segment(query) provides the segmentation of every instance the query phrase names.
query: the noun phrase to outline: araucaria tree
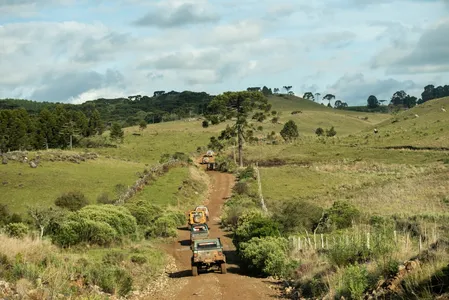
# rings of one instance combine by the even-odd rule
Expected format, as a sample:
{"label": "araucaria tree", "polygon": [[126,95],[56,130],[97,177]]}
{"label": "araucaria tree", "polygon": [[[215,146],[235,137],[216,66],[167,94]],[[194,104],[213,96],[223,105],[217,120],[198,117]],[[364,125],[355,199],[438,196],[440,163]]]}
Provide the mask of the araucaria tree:
{"label": "araucaria tree", "polygon": [[208,107],[210,114],[206,117],[210,120],[218,120],[218,122],[222,122],[233,119],[234,124],[226,129],[229,134],[222,134],[223,137],[235,135],[237,136],[238,146],[239,166],[243,167],[243,142],[248,137],[248,133],[253,133],[254,125],[249,121],[252,120],[259,121],[265,119],[261,117],[261,114],[267,114],[271,109],[271,104],[268,103],[268,99],[260,92],[250,91],[241,91],[237,92],[226,92],[215,97],[210,103]]}

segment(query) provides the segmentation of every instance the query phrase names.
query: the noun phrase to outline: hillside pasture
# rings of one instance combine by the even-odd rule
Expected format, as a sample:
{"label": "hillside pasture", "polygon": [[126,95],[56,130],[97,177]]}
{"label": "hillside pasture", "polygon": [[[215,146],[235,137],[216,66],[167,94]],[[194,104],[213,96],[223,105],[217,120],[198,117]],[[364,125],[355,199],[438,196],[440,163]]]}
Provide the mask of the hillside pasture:
{"label": "hillside pasture", "polygon": [[95,160],[91,160],[78,164],[70,162],[56,162],[42,161],[38,167],[33,169],[27,164],[12,161],[5,165],[0,165],[0,190],[1,192],[0,203],[7,205],[11,212],[22,213],[26,211],[26,206],[29,205],[49,206],[54,204],[55,199],[63,193],[74,191],[79,191],[85,194],[90,203],[95,203],[98,196],[103,193],[115,194],[115,186],[119,184],[126,186],[131,185],[137,178],[137,172],[142,172],[144,168],[143,164],[101,158]]}
{"label": "hillside pasture", "polygon": [[400,214],[418,214],[449,213],[449,201],[447,197],[449,189],[445,183],[449,179],[448,166],[440,163],[429,164],[428,166],[416,166],[401,164],[389,164],[360,161],[356,162],[343,161],[328,163],[313,163],[307,166],[297,166],[293,165],[267,168],[261,168],[261,176],[264,194],[268,208],[276,206],[279,201],[288,200],[305,200],[324,208],[330,207],[335,200],[348,200],[366,214],[379,214],[383,215]]}

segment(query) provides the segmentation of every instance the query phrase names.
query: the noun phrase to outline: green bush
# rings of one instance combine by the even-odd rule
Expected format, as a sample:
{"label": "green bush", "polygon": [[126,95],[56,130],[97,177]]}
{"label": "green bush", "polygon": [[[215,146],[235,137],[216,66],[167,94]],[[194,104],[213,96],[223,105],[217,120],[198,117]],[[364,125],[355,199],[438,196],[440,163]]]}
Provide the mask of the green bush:
{"label": "green bush", "polygon": [[247,179],[256,179],[256,174],[255,169],[251,166],[249,166],[245,168],[238,172],[238,177],[240,182],[241,181]]}
{"label": "green bush", "polygon": [[104,292],[112,294],[117,293],[121,296],[126,296],[132,289],[133,281],[131,275],[127,271],[115,266],[98,264],[93,266],[90,270],[88,278],[91,283],[100,287]]}
{"label": "green bush", "polygon": [[110,197],[108,193],[105,192],[101,194],[97,197],[97,203],[100,204],[113,204],[115,203],[115,199],[111,198]]}
{"label": "green bush", "polygon": [[125,206],[136,219],[138,225],[150,225],[154,223],[154,222],[159,216],[162,210],[159,206],[152,204],[148,201],[144,200],[137,200],[139,201],[134,201],[126,203]]}
{"label": "green bush", "polygon": [[314,230],[317,225],[323,214],[323,209],[307,201],[301,200],[290,200],[282,202],[274,211],[273,214],[273,219],[280,224],[282,231],[286,233],[304,232],[305,229],[310,232]]}
{"label": "green bush", "polygon": [[105,246],[109,245],[115,241],[119,241],[117,233],[109,224],[81,218],[77,220],[68,220],[63,222],[56,232],[52,237],[52,241],[59,246],[65,247],[78,244],[78,243],[85,242]]}
{"label": "green bush", "polygon": [[234,233],[233,241],[239,251],[240,243],[248,241],[255,237],[280,236],[279,228],[279,224],[274,221],[268,217],[255,213],[250,214],[252,215],[245,216],[240,220]]}
{"label": "green bush", "polygon": [[288,240],[280,237],[262,237],[264,238],[255,237],[246,242],[242,242],[240,245],[240,250],[239,255],[249,268],[249,270],[255,273],[261,273],[264,275],[283,276],[281,277],[289,276],[291,272],[296,265],[289,260],[288,255]]}
{"label": "green bush", "polygon": [[171,219],[175,222],[176,228],[181,226],[185,225],[186,221],[186,217],[183,212],[177,211],[170,211],[166,213],[165,212],[164,216]]}
{"label": "green bush", "polygon": [[116,250],[112,250],[108,252],[103,256],[102,261],[104,264],[115,265],[120,265],[121,262],[125,260],[125,256],[123,252]]}
{"label": "green bush", "polygon": [[22,223],[8,223],[4,228],[6,234],[10,237],[19,238],[19,239],[25,237],[28,233],[28,227],[26,224]]}
{"label": "green bush", "polygon": [[231,158],[222,156],[217,156],[215,161],[216,161],[217,166],[217,170],[223,172],[227,172],[232,173],[236,171],[237,170],[237,166],[235,162]]}
{"label": "green bush", "polygon": [[250,210],[256,210],[258,206],[258,202],[252,198],[243,196],[233,196],[230,200],[226,201],[221,218],[221,223],[225,226],[231,227],[234,231],[237,226],[241,216],[243,216]]}
{"label": "green bush", "polygon": [[63,216],[53,227],[52,239],[57,244],[61,246],[69,246],[84,242],[101,245],[108,245],[114,242],[120,242],[123,237],[127,237],[136,238],[137,234],[137,225],[136,220],[125,207],[109,205],[89,205],[74,213]]}
{"label": "green bush", "polygon": [[78,191],[73,191],[71,192],[65,193],[59,196],[55,201],[55,205],[59,207],[67,209],[71,211],[76,211],[89,204],[89,202],[84,194]]}
{"label": "green bush", "polygon": [[233,190],[236,194],[241,195],[248,194],[249,190],[249,188],[247,182],[238,182],[234,185]]}
{"label": "green bush", "polygon": [[351,227],[353,222],[356,222],[360,220],[361,214],[359,210],[353,205],[346,201],[335,201],[331,207],[326,211],[320,221],[319,228],[319,232],[329,232],[334,230],[343,229]]}
{"label": "green bush", "polygon": [[295,139],[299,136],[297,124],[292,120],[290,120],[285,123],[283,128],[280,132],[280,134],[285,141],[290,141]]}
{"label": "green bush", "polygon": [[142,265],[148,262],[148,258],[144,255],[140,254],[133,254],[130,259],[133,263],[138,263],[136,264]]}
{"label": "green bush", "polygon": [[347,267],[344,271],[342,279],[342,286],[339,292],[343,296],[347,297],[351,299],[363,299],[363,295],[365,291],[368,287],[368,274],[365,265],[351,265]]}
{"label": "green bush", "polygon": [[82,208],[78,213],[82,218],[91,220],[99,222],[103,222],[108,224],[116,230],[117,234],[122,236],[129,235],[131,236],[136,234],[137,229],[137,225],[136,218],[132,216],[132,215],[128,209],[122,206],[108,205],[90,205]]}

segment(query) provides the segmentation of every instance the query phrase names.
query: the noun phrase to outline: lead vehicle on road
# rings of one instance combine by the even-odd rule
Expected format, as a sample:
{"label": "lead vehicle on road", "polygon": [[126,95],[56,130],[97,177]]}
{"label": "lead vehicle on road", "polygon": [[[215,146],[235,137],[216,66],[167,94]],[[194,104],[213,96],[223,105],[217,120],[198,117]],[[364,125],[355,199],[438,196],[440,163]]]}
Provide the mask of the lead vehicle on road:
{"label": "lead vehicle on road", "polygon": [[224,255],[223,250],[223,246],[221,242],[220,238],[212,238],[208,239],[193,240],[191,245],[192,253],[191,261],[192,273],[193,276],[198,276],[198,271],[201,269],[209,270],[210,269],[216,269],[220,270],[222,274],[226,274],[227,270],[225,253]]}

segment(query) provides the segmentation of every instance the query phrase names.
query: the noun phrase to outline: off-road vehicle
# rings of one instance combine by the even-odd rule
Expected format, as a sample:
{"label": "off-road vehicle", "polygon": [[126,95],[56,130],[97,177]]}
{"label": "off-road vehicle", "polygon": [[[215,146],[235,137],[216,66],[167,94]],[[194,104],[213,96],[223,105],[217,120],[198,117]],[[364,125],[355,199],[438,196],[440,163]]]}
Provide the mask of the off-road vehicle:
{"label": "off-road vehicle", "polygon": [[197,225],[192,225],[190,232],[190,240],[192,241],[200,239],[207,239],[209,236],[209,229],[207,225],[208,224],[199,224]]}
{"label": "off-road vehicle", "polygon": [[223,246],[221,242],[220,238],[212,238],[208,239],[204,239],[192,241],[191,250],[192,248],[192,255],[191,259],[192,273],[193,276],[198,276],[198,271],[201,269],[209,270],[214,269],[220,270],[222,274],[226,274],[227,270],[226,263],[226,258],[223,252]]}

